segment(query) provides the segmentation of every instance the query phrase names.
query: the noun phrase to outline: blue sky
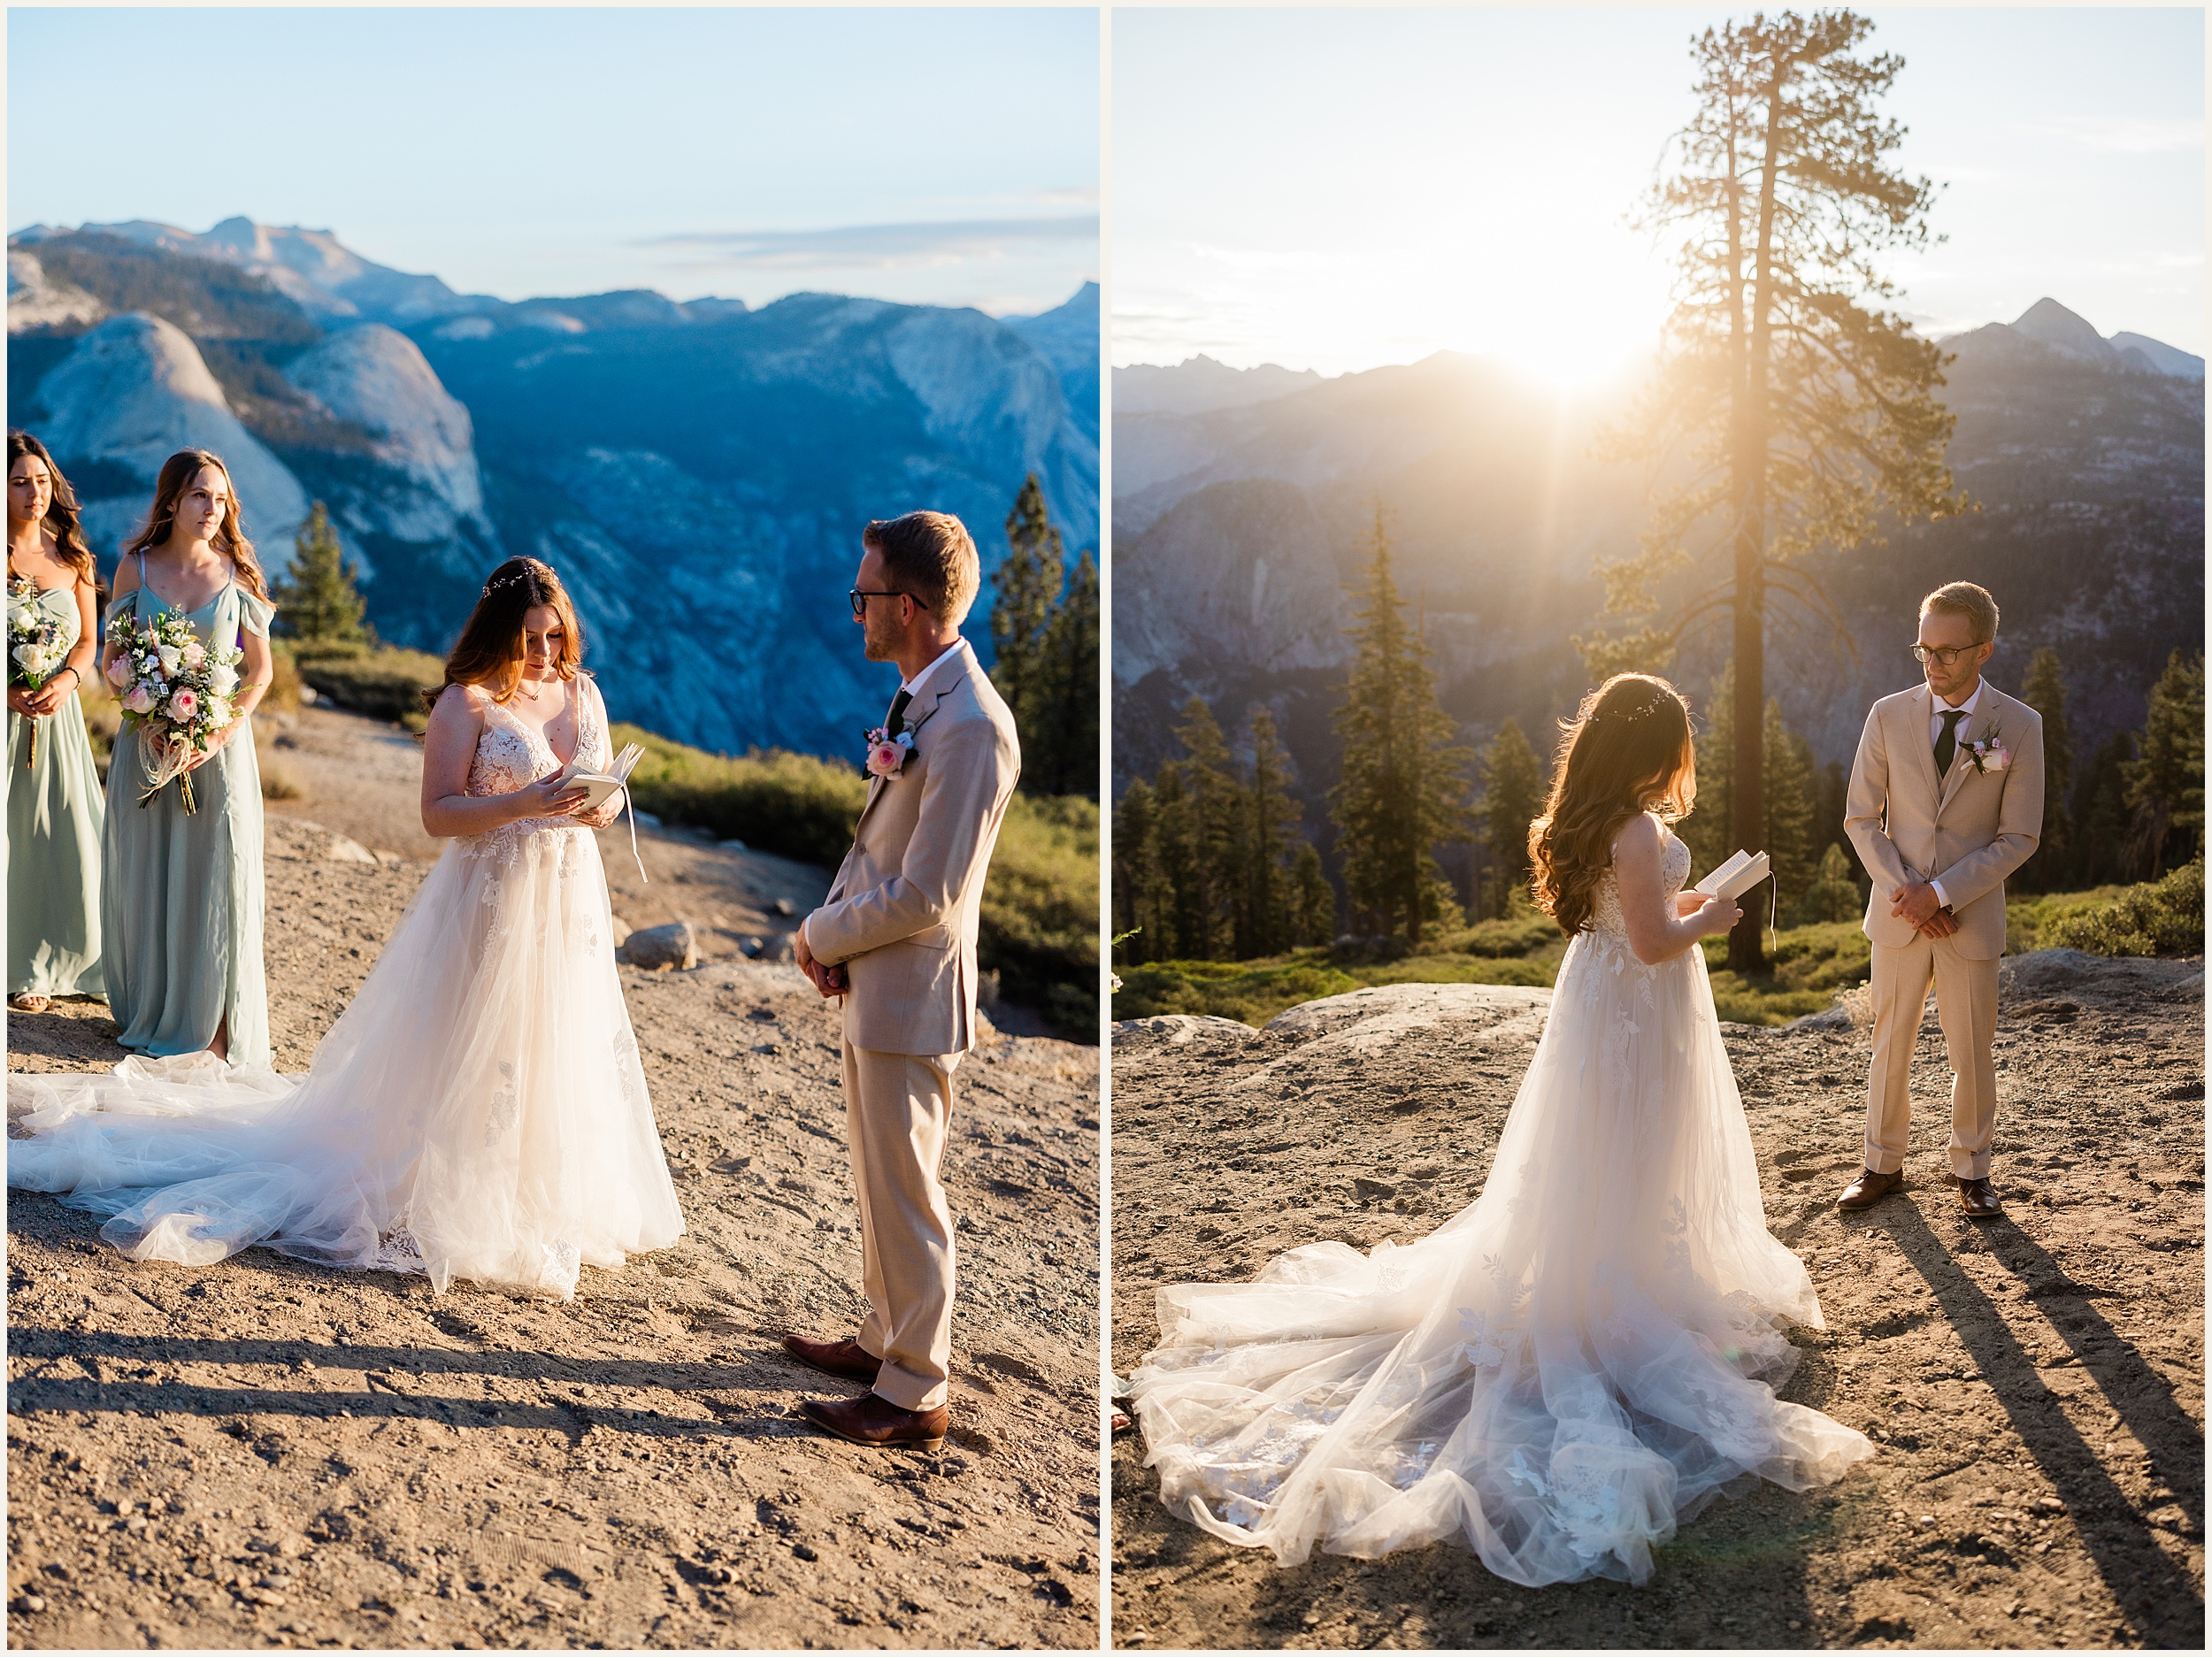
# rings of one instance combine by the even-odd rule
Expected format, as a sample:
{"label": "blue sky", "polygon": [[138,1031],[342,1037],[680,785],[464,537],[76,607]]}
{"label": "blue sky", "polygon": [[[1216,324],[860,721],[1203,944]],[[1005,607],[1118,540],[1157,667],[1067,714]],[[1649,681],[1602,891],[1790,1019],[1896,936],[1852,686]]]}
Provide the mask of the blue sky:
{"label": "blue sky", "polygon": [[[1531,8],[1517,10],[1133,10],[1114,13],[1114,362],[1174,362],[1200,350],[1241,367],[1267,360],[1333,373],[1455,349],[1497,353],[1568,379],[1603,373],[1652,341],[1669,305],[1666,252],[1622,222],[1691,109],[1690,36],[1732,14],[1718,10]],[[2137,331],[2201,355],[2204,343],[2204,23],[2200,9],[1871,8],[1874,48],[1907,59],[1886,110],[1911,128],[1898,165],[1948,184],[1932,222],[1949,241],[1889,267],[1908,288],[1901,307],[1930,334],[2010,319],[2048,294],[2107,333]]]}
{"label": "blue sky", "polygon": [[151,219],[201,232],[231,215],[329,230],[363,257],[509,299],[649,286],[682,300],[711,294],[759,302],[810,288],[1019,313],[1051,307],[1097,273],[1099,18],[1092,9],[11,9],[8,15],[8,226]]}

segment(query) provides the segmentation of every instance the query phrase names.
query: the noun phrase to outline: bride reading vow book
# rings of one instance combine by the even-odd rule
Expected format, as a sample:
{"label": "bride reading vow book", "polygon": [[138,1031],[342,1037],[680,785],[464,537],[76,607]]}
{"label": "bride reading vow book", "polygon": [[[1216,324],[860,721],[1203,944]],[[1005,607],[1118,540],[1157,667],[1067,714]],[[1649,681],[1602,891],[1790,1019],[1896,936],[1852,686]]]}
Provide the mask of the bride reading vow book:
{"label": "bride reading vow book", "polygon": [[1695,788],[1686,704],[1663,679],[1621,674],[1586,698],[1563,742],[1546,813],[1530,831],[1538,898],[1570,935],[1547,1024],[1478,1200],[1424,1239],[1363,1255],[1340,1241],[1302,1246],[1275,1259],[1249,1284],[1175,1285],[1159,1293],[1160,1345],[1134,1372],[1132,1397],[1167,1505],[1214,1535],[1298,1563],[1314,1549],[1365,1558],[1448,1538],[1471,1547],[1495,1575],[1530,1586],[1594,1576],[1646,1580],[1655,1546],[1731,1482],[1753,1474],[1797,1490],[1833,1480],[1873,1447],[1860,1433],[1775,1394],[1795,1362],[1779,1323],[1822,1324],[1804,1265],[1767,1231],[1748,1129],[1718,1027],[1699,938],[1727,931],[1740,913],[1731,899],[1683,891],[1690,853],[1662,822],[1686,814]]}
{"label": "bride reading vow book", "polygon": [[581,641],[570,598],[548,565],[516,557],[493,573],[455,648],[426,737],[423,817],[426,832],[449,840],[352,1003],[324,1038],[303,1077],[227,1066],[211,1055],[129,1059],[107,1076],[11,1075],[9,1182],[109,1216],[101,1234],[132,1256],[203,1265],[255,1244],[335,1267],[421,1272],[441,1291],[456,1277],[572,1297],[583,1263],[618,1270],[629,1254],[667,1246],[683,1231],[613,958],[609,897],[593,829],[612,820],[619,796],[587,814],[585,791],[560,783],[570,763],[603,771],[609,759],[606,713],[593,680],[580,671]]}

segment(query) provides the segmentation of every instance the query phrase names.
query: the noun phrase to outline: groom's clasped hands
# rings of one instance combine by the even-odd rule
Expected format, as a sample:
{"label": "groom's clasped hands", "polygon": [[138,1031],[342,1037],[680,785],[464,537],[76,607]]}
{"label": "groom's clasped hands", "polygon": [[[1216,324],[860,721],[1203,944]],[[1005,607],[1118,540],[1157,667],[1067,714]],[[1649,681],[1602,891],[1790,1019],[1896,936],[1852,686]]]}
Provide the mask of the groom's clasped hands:
{"label": "groom's clasped hands", "polygon": [[1916,882],[1896,887],[1888,894],[1892,904],[1891,916],[1909,919],[1918,932],[1934,940],[1950,937],[1957,932],[1960,924],[1952,911],[1942,905],[1931,882]]}

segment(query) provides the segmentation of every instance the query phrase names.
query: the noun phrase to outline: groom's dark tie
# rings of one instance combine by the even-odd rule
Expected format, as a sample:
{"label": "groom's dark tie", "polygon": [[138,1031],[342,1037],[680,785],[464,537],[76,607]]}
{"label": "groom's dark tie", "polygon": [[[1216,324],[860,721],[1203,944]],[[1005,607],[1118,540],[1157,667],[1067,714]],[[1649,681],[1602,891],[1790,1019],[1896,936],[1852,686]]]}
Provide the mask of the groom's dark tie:
{"label": "groom's dark tie", "polygon": [[1941,710],[1939,717],[1944,722],[1944,728],[1936,743],[1933,756],[1939,779],[1945,777],[1955,756],[1957,722],[1967,717],[1967,710]]}
{"label": "groom's dark tie", "polygon": [[885,727],[887,738],[895,740],[905,730],[904,713],[911,700],[911,693],[902,687],[894,699],[890,707]]}

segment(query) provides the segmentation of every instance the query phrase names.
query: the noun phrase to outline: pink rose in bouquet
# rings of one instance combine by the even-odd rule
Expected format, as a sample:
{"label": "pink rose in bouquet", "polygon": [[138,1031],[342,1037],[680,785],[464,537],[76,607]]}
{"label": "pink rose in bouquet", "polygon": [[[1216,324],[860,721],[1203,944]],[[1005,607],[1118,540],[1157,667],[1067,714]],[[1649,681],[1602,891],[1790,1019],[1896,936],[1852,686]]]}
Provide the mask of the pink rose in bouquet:
{"label": "pink rose in bouquet", "polygon": [[167,710],[170,718],[181,725],[188,725],[199,710],[200,700],[196,693],[188,687],[174,690],[169,700]]}
{"label": "pink rose in bouquet", "polygon": [[126,711],[142,717],[151,714],[157,704],[157,699],[151,687],[142,681],[134,685],[122,699],[122,706]]}
{"label": "pink rose in bouquet", "polygon": [[111,662],[106,671],[105,676],[111,684],[119,691],[131,681],[134,670],[127,656],[119,654]]}

